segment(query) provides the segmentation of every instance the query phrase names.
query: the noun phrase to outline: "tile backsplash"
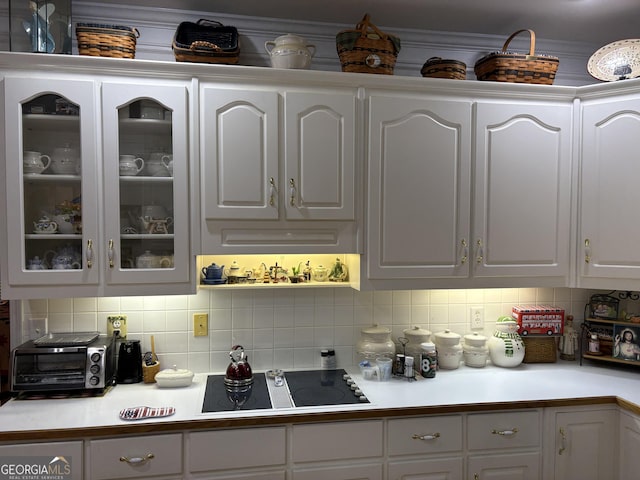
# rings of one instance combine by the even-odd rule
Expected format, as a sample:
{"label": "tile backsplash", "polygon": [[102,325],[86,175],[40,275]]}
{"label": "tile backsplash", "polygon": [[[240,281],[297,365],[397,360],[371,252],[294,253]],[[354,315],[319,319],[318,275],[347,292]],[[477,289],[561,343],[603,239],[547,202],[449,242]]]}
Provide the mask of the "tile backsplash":
{"label": "tile backsplash", "polygon": [[[150,336],[154,336],[156,349],[163,369],[174,365],[197,372],[219,372],[225,369],[229,360],[228,353],[232,345],[242,344],[255,371],[273,368],[315,368],[320,366],[320,348],[329,346],[335,348],[339,367],[354,364],[357,358],[355,347],[363,327],[377,324],[391,327],[394,340],[407,328],[418,325],[435,333],[447,328],[462,335],[470,332],[469,308],[483,305],[485,322],[481,332],[491,335],[496,317],[511,313],[511,307],[516,304],[550,304],[564,309],[567,314],[573,314],[577,322],[582,320],[584,308],[592,292],[588,290],[561,288],[525,288],[503,289],[385,291],[360,292],[347,287],[323,288],[221,288],[200,289],[196,295],[22,300],[23,321],[22,340],[29,339],[29,324],[40,324],[46,317],[49,331],[98,331],[106,333],[106,317],[113,314],[127,314],[128,338],[141,340],[143,351],[150,350]],[[193,337],[193,316],[197,313],[209,313],[209,336]]]}

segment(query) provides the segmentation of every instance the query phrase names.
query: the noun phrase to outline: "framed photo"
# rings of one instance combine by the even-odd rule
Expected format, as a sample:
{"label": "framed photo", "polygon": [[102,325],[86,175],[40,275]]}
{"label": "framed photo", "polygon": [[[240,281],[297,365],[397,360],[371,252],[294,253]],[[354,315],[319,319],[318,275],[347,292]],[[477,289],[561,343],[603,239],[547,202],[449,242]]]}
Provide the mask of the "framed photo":
{"label": "framed photo", "polygon": [[613,346],[612,356],[619,359],[633,361],[640,361],[640,326],[614,325]]}
{"label": "framed photo", "polygon": [[589,305],[589,314],[591,318],[614,319],[618,319],[618,310],[619,300],[613,297],[606,295],[594,295],[590,298]]}

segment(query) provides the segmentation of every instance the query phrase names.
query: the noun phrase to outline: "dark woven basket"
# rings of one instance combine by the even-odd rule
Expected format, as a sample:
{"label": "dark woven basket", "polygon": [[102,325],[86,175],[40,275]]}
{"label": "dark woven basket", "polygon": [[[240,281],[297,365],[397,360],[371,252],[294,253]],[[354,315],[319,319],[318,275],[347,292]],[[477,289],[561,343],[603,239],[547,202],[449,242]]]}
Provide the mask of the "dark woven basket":
{"label": "dark woven basket", "polygon": [[237,29],[232,26],[225,26],[216,21],[201,19],[197,23],[191,22],[181,22],[177,29],[172,43],[172,47],[176,61],[185,62],[229,64],[238,64],[240,52]]}
{"label": "dark woven basket", "polygon": [[460,61],[448,59],[443,59],[439,57],[431,57],[426,61],[421,69],[421,73],[423,77],[440,78],[466,80],[466,64]]}
{"label": "dark woven basket", "polygon": [[343,72],[382,74],[392,75],[394,70],[398,53],[401,45],[398,37],[380,31],[370,20],[370,15],[366,14],[354,30],[347,30],[339,32],[336,36],[336,45]]}
{"label": "dark woven basket", "polygon": [[[514,33],[507,39],[501,51],[492,53],[483,57],[476,62],[474,70],[478,80],[518,83],[541,84],[552,85],[559,65],[559,59],[553,56],[541,55],[535,55],[535,33],[528,29],[523,29]],[[528,54],[519,54],[506,51],[513,37],[523,32],[530,32],[530,48]]]}
{"label": "dark woven basket", "polygon": [[86,23],[78,23],[76,26],[76,33],[79,55],[121,58],[135,58],[136,45],[139,34],[138,30],[134,28],[126,26],[110,25]]}
{"label": "dark woven basket", "polygon": [[522,363],[555,363],[557,360],[557,345],[555,337],[545,336],[528,336],[522,337],[525,347],[525,355]]}

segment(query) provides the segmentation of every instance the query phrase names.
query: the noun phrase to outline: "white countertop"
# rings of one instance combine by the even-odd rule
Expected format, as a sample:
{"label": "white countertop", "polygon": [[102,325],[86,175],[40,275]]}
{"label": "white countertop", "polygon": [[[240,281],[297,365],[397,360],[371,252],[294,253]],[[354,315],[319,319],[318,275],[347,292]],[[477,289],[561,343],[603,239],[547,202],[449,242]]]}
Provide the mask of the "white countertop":
{"label": "white countertop", "polygon": [[[6,433],[51,430],[84,429],[164,422],[195,422],[199,420],[256,419],[263,417],[285,417],[318,413],[347,413],[357,411],[388,409],[405,409],[415,407],[458,407],[463,412],[466,406],[482,404],[502,404],[510,402],[556,401],[597,397],[617,397],[640,407],[640,369],[619,369],[591,364],[580,366],[575,363],[561,362],[550,364],[524,364],[514,368],[502,368],[489,365],[484,368],[471,368],[463,365],[457,370],[440,370],[434,378],[410,382],[395,378],[386,382],[363,380],[356,367],[346,369],[370,400],[371,404],[258,410],[233,412],[201,413],[207,374],[197,374],[191,386],[183,388],[160,388],[155,384],[118,385],[101,397],[64,399],[20,400],[12,399],[0,408],[0,442]],[[120,420],[119,413],[122,409],[136,406],[162,407],[169,406],[175,407],[175,414],[167,417],[134,421]]]}

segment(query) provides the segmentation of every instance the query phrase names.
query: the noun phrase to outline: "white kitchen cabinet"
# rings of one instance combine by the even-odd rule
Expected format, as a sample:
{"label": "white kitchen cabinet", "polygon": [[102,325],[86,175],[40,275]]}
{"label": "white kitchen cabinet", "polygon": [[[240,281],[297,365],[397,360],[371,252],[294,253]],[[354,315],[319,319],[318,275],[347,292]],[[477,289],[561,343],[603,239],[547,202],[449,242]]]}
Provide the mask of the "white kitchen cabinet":
{"label": "white kitchen cabinet", "polygon": [[447,100],[415,94],[403,96],[381,92],[370,92],[368,98],[369,107],[368,118],[369,142],[367,219],[367,279],[466,278],[469,273],[471,144],[471,100]]}
{"label": "white kitchen cabinet", "polygon": [[640,166],[634,154],[640,147],[640,97],[636,94],[623,98],[617,97],[585,102],[582,107],[581,153],[582,157],[580,192],[579,196],[580,224],[578,242],[578,288],[609,288],[640,289],[640,254],[637,245],[640,240],[640,225],[633,221],[636,206],[640,200],[640,192],[637,181],[640,175]]}
{"label": "white kitchen cabinet", "polygon": [[640,455],[637,454],[640,450],[640,416],[624,410],[619,410],[619,417],[620,421],[619,423],[618,468],[618,479],[623,480],[632,478],[640,472]]}
{"label": "white kitchen cabinet", "polygon": [[342,466],[325,467],[305,469],[293,469],[291,478],[294,480],[325,480],[329,479],[334,480],[383,480],[382,463],[376,463],[374,464],[369,464]]}
{"label": "white kitchen cabinet", "polygon": [[617,464],[616,457],[617,453],[616,446],[618,415],[616,406],[602,406],[599,407],[550,408],[546,410],[545,427],[545,478],[560,480],[596,480],[606,478],[616,478]]}
{"label": "white kitchen cabinet", "polygon": [[[3,298],[119,295],[153,293],[191,293],[195,288],[189,226],[189,156],[187,132],[187,92],[185,82],[164,83],[126,77],[105,83],[100,76],[53,73],[46,81],[20,75],[6,75],[4,82],[5,136],[4,168],[6,192],[2,207],[6,220],[1,235],[8,240],[2,252]],[[167,171],[155,176],[143,171],[138,176],[121,177],[119,173],[119,155],[129,153],[149,160],[151,153],[161,151],[173,156],[173,176]],[[21,160],[25,151],[38,151],[51,157],[51,166],[39,174],[29,172]],[[163,119],[131,118],[129,107],[139,100],[154,103]],[[162,218],[145,217],[148,225],[159,230],[143,230],[144,207],[162,205],[167,215]],[[34,223],[45,217],[59,224],[58,228],[46,233],[36,232]],[[78,157],[77,169],[60,172],[53,167],[73,157]],[[138,259],[147,252],[154,263],[147,269]],[[56,155],[62,149],[72,154]]]}
{"label": "white kitchen cabinet", "polygon": [[[9,459],[15,460],[16,469],[25,464],[31,465],[42,465],[48,468],[52,478],[62,478],[74,480],[81,480],[85,478],[83,456],[83,441],[60,441],[55,442],[0,445],[0,456],[5,464],[10,464]],[[24,478],[21,471],[13,472],[1,471],[2,475],[6,478]],[[23,457],[24,461],[20,461],[17,457]]]}
{"label": "white kitchen cabinet", "polygon": [[387,479],[392,480],[458,480],[463,478],[463,457],[455,458],[436,458],[420,460],[402,461],[389,461]]}
{"label": "white kitchen cabinet", "polygon": [[186,468],[191,474],[205,475],[209,478],[221,479],[230,478],[272,480],[285,478],[286,464],[286,427],[265,427],[263,428],[251,428],[194,432],[188,433],[185,438],[187,456],[186,461]]}
{"label": "white kitchen cabinet", "polygon": [[477,480],[486,480],[507,478],[516,480],[538,480],[542,478],[540,474],[542,461],[541,442],[542,414],[537,410],[524,410],[471,414],[467,415],[467,465],[468,477]]}
{"label": "white kitchen cabinet", "polygon": [[409,281],[422,280],[420,286],[513,286],[517,279],[524,285],[532,283],[563,286],[568,284],[570,269],[571,171],[572,103],[476,101],[457,97],[445,98],[415,94],[405,95],[371,92],[369,96],[369,162],[367,278],[372,281],[390,279]]}
{"label": "white kitchen cabinet", "polygon": [[136,478],[152,478],[181,479],[183,462],[182,453],[182,433],[170,434],[141,436],[91,440],[87,448],[88,477],[94,480],[102,480]]}
{"label": "white kitchen cabinet", "polygon": [[203,82],[201,88],[201,155],[202,247],[208,253],[289,253],[293,251],[323,253],[356,251],[356,201],[358,190],[356,166],[356,89],[313,89],[303,90],[247,87],[242,89],[229,88],[213,83]]}

